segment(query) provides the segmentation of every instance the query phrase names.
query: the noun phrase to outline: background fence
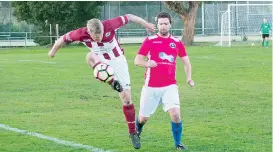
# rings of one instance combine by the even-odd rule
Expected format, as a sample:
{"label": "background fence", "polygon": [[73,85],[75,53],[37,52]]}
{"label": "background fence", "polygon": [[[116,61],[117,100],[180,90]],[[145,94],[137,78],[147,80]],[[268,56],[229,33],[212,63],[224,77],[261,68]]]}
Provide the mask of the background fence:
{"label": "background fence", "polygon": [[[219,36],[221,31],[221,17],[223,13],[227,10],[228,4],[272,4],[272,1],[230,1],[228,2],[204,2],[198,10],[195,28],[195,42],[205,42],[207,41],[216,42],[220,40],[214,36]],[[48,37],[49,39],[54,36],[46,35],[39,35],[39,33],[34,33],[33,30],[36,27],[33,25],[29,25],[24,22],[18,22],[16,18],[12,15],[12,11],[11,2],[5,6],[1,5],[1,0],[0,3],[0,46],[31,46],[36,45],[32,40],[34,36],[43,37]],[[150,22],[155,23],[155,17],[158,12],[165,11],[170,13],[173,18],[172,29],[171,33],[176,36],[180,36],[183,28],[183,24],[181,19],[179,15],[172,11],[168,9],[165,5],[160,2],[156,4],[149,5],[144,2],[137,6],[131,6],[129,2],[127,5],[123,5],[119,2],[109,2],[101,7],[101,14],[99,18],[103,20],[122,15],[129,13],[134,14],[141,17]],[[145,29],[142,26],[131,23],[122,28],[118,32],[118,36],[120,39],[121,43],[126,43],[141,42],[146,35]],[[261,18],[257,25],[260,25],[263,19]],[[55,25],[52,25],[52,30],[55,30]],[[207,39],[208,36],[211,39]]]}

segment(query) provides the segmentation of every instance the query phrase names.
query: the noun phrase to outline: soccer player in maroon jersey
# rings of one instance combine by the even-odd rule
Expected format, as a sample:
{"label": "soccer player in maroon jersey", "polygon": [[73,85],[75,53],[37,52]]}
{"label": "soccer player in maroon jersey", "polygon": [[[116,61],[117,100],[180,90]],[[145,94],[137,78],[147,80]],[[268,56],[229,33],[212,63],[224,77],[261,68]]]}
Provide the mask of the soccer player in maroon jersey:
{"label": "soccer player in maroon jersey", "polygon": [[50,57],[54,57],[55,54],[59,48],[68,42],[81,41],[90,51],[86,57],[87,62],[93,69],[97,65],[102,62],[108,64],[113,68],[114,72],[114,81],[110,83],[111,86],[117,91],[118,91],[123,104],[123,112],[128,125],[129,132],[134,148],[139,149],[140,145],[139,138],[136,132],[135,119],[135,110],[134,105],[131,98],[130,77],[128,69],[128,64],[125,56],[123,48],[121,48],[119,43],[117,39],[115,31],[126,24],[131,21],[143,25],[149,32],[153,32],[155,29],[155,25],[147,22],[141,18],[137,16],[130,14],[125,15],[103,21],[101,21],[98,19],[92,19],[87,22],[87,26],[69,32],[58,39],[48,54]]}
{"label": "soccer player in maroon jersey", "polygon": [[[169,113],[171,120],[171,124],[174,142],[174,144],[177,150],[183,150],[188,149],[181,143],[182,131],[182,123],[180,113],[180,102],[179,98],[178,87],[176,83],[176,59],[178,55],[184,64],[184,68],[186,75],[186,80],[189,85],[193,87],[194,83],[191,76],[191,64],[184,45],[179,39],[171,35],[169,31],[171,27],[171,18],[168,13],[162,12],[157,15],[157,26],[159,31],[156,35],[150,36],[145,39],[137,54],[135,58],[135,63],[137,66],[146,67],[145,79],[145,83],[142,89],[140,101],[140,109],[138,118],[136,120],[136,126],[139,137],[141,135],[143,125],[147,122],[151,114],[155,112],[159,104],[162,104],[164,111]],[[148,57],[148,61],[146,61],[146,57]]]}

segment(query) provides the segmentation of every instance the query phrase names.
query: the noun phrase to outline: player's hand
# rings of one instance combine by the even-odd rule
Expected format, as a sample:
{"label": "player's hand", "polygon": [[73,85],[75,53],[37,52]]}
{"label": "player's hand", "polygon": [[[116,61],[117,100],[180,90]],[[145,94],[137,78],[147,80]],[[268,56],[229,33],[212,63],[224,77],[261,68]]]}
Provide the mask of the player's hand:
{"label": "player's hand", "polygon": [[192,80],[188,80],[187,83],[192,87],[196,86],[195,85],[194,81]]}
{"label": "player's hand", "polygon": [[145,28],[146,28],[148,32],[155,32],[155,28],[156,29],[154,24],[150,23],[146,23],[148,24],[145,24]]}
{"label": "player's hand", "polygon": [[157,66],[157,63],[153,60],[149,60],[147,63],[146,67],[148,68],[152,68]]}
{"label": "player's hand", "polygon": [[52,58],[53,58],[55,54],[51,49],[48,53],[48,56]]}
{"label": "player's hand", "polygon": [[262,34],[262,31],[260,31],[260,34]]}

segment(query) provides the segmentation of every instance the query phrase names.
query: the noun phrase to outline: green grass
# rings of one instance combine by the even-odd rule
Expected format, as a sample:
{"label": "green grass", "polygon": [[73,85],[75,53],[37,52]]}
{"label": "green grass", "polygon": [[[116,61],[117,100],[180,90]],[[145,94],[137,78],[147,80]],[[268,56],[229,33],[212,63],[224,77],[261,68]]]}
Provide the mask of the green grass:
{"label": "green grass", "polygon": [[[85,47],[74,47],[62,48],[56,55],[55,59],[49,59],[47,55],[48,49],[36,47],[36,48],[0,50],[0,124],[5,124],[17,128],[31,131],[54,137],[103,149],[123,152],[134,151],[128,136],[126,123],[124,119],[118,94],[107,85],[96,81],[93,77],[92,71],[86,63],[85,58],[88,51]],[[272,50],[263,48],[257,45],[253,47],[239,47],[225,48],[210,46],[198,46],[188,47],[188,53],[190,57],[193,69],[193,77],[197,87],[191,88],[186,85],[183,64],[178,60],[177,78],[181,97],[181,109],[184,125],[183,143],[188,146],[190,152],[269,152],[272,148],[272,93]],[[160,107],[145,126],[141,139],[142,147],[138,152],[169,152],[174,151],[169,116]],[[7,152],[49,152],[65,152],[70,151],[85,152],[87,149],[79,149],[57,144],[53,142],[9,131],[0,128],[0,151]],[[124,46],[130,69],[132,86],[132,96],[138,114],[140,93],[143,82],[144,69],[134,66],[133,60],[139,46]]]}

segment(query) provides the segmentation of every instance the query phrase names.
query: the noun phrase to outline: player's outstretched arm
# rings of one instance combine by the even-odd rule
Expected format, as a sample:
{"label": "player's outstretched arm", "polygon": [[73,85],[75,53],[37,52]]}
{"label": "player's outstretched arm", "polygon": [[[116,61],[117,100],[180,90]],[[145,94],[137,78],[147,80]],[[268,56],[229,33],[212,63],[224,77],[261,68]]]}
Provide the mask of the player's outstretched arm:
{"label": "player's outstretched arm", "polygon": [[54,57],[55,54],[65,43],[64,39],[63,41],[63,36],[61,37],[57,40],[56,41],[52,48],[51,49],[48,53],[49,58],[50,57]]}
{"label": "player's outstretched arm", "polygon": [[192,74],[192,70],[190,61],[188,56],[183,56],[185,57],[181,57],[181,59],[184,65],[184,69],[186,74],[187,83],[192,87],[194,86],[194,81],[193,81],[191,76]]}
{"label": "player's outstretched arm", "polygon": [[127,17],[129,21],[135,22],[135,23],[143,25],[149,32],[154,32],[155,30],[155,25],[146,21],[143,19],[135,15],[131,14],[126,14],[126,18]]}

